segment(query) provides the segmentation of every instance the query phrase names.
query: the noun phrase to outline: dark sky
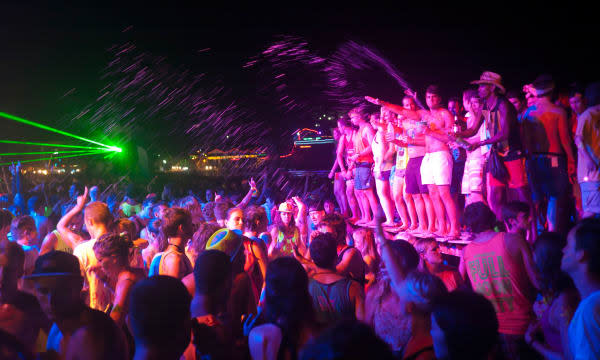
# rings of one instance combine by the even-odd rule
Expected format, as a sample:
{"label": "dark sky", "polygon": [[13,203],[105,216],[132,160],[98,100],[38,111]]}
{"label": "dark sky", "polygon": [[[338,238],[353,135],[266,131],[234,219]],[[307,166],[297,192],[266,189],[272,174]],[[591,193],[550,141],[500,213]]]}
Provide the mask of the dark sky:
{"label": "dark sky", "polygon": [[[426,3],[427,7],[412,7],[398,1],[390,7],[368,2],[352,5],[348,2],[332,5],[322,3],[282,2],[272,7],[249,4],[241,6],[231,2],[211,7],[206,5],[154,7],[146,4],[80,5],[76,7],[50,8],[46,5],[32,6],[2,5],[3,20],[0,26],[1,59],[0,66],[0,111],[6,111],[49,124],[66,113],[85,106],[97,97],[103,68],[109,60],[106,50],[110,45],[132,39],[138,47],[156,55],[165,56],[169,63],[217,75],[240,96],[255,91],[255,84],[243,75],[242,66],[248,58],[260,52],[279,34],[305,37],[313,50],[326,57],[344,40],[357,40],[373,46],[396,66],[418,90],[433,82],[439,83],[450,94],[456,94],[484,70],[493,70],[502,74],[508,87],[519,87],[541,73],[552,73],[563,86],[574,80],[598,80],[600,76],[597,54],[599,30],[591,10],[572,0],[557,6],[490,1],[463,7]],[[198,56],[198,50],[211,48],[205,56]],[[74,93],[62,98],[72,88]],[[130,25],[130,31],[122,33]]]}

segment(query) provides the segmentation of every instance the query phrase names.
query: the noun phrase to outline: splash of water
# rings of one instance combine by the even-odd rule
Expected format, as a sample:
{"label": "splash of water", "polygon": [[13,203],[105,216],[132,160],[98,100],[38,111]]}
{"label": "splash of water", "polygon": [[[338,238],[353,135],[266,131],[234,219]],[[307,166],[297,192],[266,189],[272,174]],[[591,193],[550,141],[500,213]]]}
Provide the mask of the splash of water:
{"label": "splash of water", "polygon": [[[328,96],[337,103],[343,106],[355,106],[364,104],[364,95],[377,96],[386,99],[394,99],[398,101],[403,96],[404,90],[412,88],[393,64],[374,49],[365,45],[353,41],[349,41],[342,44],[335,53],[330,56],[327,63],[326,71],[329,83]],[[416,103],[423,108],[418,98]]]}
{"label": "splash of water", "polygon": [[[182,158],[197,150],[207,152],[212,149],[228,149],[236,147],[242,152],[265,150],[268,129],[258,121],[253,120],[253,111],[243,106],[231,95],[230,90],[220,81],[210,77],[208,73],[196,73],[185,67],[170,66],[167,58],[153,55],[138,49],[132,41],[112,47],[108,50],[112,58],[103,71],[102,80],[106,83],[99,91],[96,100],[68,118],[69,126],[84,126],[87,133],[93,132],[100,138],[132,143],[156,152],[172,149],[172,154]],[[239,171],[225,173],[233,175],[256,163],[249,160],[241,160],[235,163],[222,163],[222,168],[228,166]],[[202,49],[198,52],[206,55],[211,49]],[[66,97],[74,91],[70,90]]]}

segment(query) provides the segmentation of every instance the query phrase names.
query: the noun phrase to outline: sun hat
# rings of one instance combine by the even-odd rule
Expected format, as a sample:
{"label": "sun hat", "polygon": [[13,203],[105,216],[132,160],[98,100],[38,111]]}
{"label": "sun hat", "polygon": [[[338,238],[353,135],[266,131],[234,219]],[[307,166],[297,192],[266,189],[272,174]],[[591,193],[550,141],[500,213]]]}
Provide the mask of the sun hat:
{"label": "sun hat", "polygon": [[472,81],[471,84],[490,84],[496,86],[500,91],[503,95],[506,91],[506,90],[502,84],[502,79],[500,75],[496,73],[488,71],[484,71],[481,76],[479,80]]}
{"label": "sun hat", "polygon": [[291,204],[287,202],[284,202],[279,205],[278,210],[280,212],[286,212],[293,213],[293,208]]}

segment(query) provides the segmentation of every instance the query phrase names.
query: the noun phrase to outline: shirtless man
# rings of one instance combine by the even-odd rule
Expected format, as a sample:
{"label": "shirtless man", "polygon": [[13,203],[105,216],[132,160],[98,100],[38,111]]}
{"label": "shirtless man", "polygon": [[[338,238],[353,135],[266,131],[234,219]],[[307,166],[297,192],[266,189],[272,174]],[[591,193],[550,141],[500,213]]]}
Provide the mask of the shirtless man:
{"label": "shirtless man", "polygon": [[361,218],[361,216],[358,204],[354,192],[354,178],[352,174],[352,165],[349,158],[353,153],[354,149],[353,146],[354,136],[355,132],[351,125],[345,117],[338,120],[338,126],[342,133],[337,145],[336,158],[340,171],[341,177],[345,179],[346,185],[346,196],[352,217],[349,221],[353,222]]}
{"label": "shirtless man", "polygon": [[354,154],[348,158],[355,165],[355,172],[354,187],[359,199],[362,203],[364,211],[361,219],[355,224],[369,226],[374,225],[373,216],[376,213],[378,204],[373,190],[372,167],[374,162],[371,144],[376,133],[367,120],[361,108],[357,107],[351,110],[348,114],[353,125],[360,127],[356,133],[354,139]]}
{"label": "shirtless man", "polygon": [[[428,189],[433,205],[438,224],[437,235],[445,237],[456,238],[460,236],[460,226],[458,220],[456,205],[450,191],[450,187],[452,175],[452,156],[447,144],[450,140],[447,134],[452,129],[453,119],[449,111],[442,107],[440,92],[438,86],[432,85],[427,88],[426,95],[426,102],[429,110],[410,111],[399,106],[368,97],[367,100],[375,104],[388,108],[392,111],[409,118],[421,121],[421,130],[425,137],[425,149],[426,153],[421,166],[421,176],[423,184],[428,185]],[[450,223],[450,230],[446,229],[446,212]]]}
{"label": "shirtless man", "polygon": [[522,118],[522,128],[523,144],[528,155],[527,164],[528,176],[532,186],[534,203],[540,215],[547,203],[546,217],[549,231],[557,231],[564,230],[565,215],[563,210],[567,208],[565,204],[569,192],[565,191],[569,186],[568,175],[575,173],[575,158],[568,124],[566,111],[562,108],[553,104],[551,98],[554,84],[550,76],[544,75],[537,78],[533,84],[536,98],[535,104],[526,111]]}

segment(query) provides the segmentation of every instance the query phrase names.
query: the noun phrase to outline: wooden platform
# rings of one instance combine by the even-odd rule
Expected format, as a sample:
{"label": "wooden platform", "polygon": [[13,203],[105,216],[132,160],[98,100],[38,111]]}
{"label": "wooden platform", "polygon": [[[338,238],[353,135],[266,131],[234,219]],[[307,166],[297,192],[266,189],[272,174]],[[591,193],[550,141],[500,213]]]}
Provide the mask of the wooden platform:
{"label": "wooden platform", "polygon": [[[438,241],[441,253],[445,255],[456,257],[460,257],[463,247],[470,243],[471,233],[465,232],[461,233],[460,239],[453,240],[449,240],[443,237],[438,237],[413,231],[400,231],[399,228],[383,227],[383,230],[389,235],[388,239],[402,239],[410,242],[416,238],[434,237]],[[375,227],[369,226],[357,226],[368,229],[372,229]]]}

